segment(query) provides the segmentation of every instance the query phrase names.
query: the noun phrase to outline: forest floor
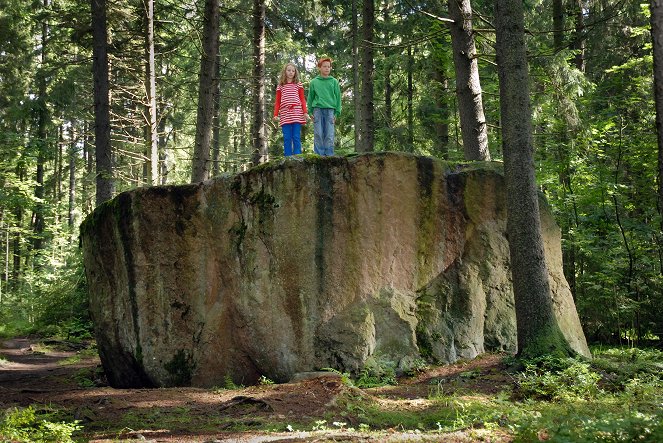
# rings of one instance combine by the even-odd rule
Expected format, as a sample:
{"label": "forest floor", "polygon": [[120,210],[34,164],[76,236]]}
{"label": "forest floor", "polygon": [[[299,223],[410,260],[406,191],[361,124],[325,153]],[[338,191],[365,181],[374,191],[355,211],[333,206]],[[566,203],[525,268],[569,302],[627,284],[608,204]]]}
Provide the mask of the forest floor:
{"label": "forest floor", "polygon": [[426,415],[434,408],[431,397],[442,390],[446,395],[493,396],[512,385],[511,378],[501,363],[503,356],[488,354],[471,361],[429,368],[411,377],[399,379],[397,385],[365,389],[359,389],[344,382],[340,375],[332,373],[293,383],[260,385],[235,389],[160,388],[156,389],[114,389],[105,385],[98,356],[62,342],[49,344],[25,338],[17,338],[0,342],[0,410],[18,406],[28,406],[61,413],[71,421],[78,420],[83,429],[74,435],[77,441],[103,442],[135,440],[158,442],[274,442],[329,441],[432,442],[511,441],[511,436],[499,430],[484,430],[481,423],[471,423],[463,430],[443,433],[430,428],[430,424],[403,421],[401,425],[376,426],[376,417],[366,409],[376,407],[390,418],[385,423],[399,422],[392,417]]}

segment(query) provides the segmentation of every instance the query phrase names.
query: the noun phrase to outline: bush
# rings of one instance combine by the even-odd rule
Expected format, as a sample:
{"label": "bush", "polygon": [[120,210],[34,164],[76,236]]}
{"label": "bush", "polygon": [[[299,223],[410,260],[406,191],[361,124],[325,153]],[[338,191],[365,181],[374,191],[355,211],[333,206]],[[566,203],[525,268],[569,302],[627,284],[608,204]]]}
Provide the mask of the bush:
{"label": "bush", "polygon": [[67,423],[63,421],[55,422],[51,420],[55,414],[51,411],[37,411],[34,407],[30,406],[26,408],[12,408],[4,411],[0,424],[0,438],[4,441],[8,440],[12,441],[28,443],[56,442],[61,443],[73,443],[72,434],[76,431],[82,429],[77,420],[72,423]]}
{"label": "bush", "polygon": [[549,357],[545,360],[525,363],[525,371],[517,377],[518,393],[521,397],[544,400],[567,400],[595,398],[601,391],[599,387],[601,375],[593,371],[589,363],[568,359],[557,359]]}

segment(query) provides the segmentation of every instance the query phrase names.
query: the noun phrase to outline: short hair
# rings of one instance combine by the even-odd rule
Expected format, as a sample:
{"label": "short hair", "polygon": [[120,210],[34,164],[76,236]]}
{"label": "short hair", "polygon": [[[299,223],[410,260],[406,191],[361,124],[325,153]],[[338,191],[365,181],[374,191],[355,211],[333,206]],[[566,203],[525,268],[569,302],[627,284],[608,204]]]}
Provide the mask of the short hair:
{"label": "short hair", "polygon": [[332,59],[329,57],[323,57],[319,59],[317,63],[317,67],[320,68],[323,62],[329,62],[331,66],[332,62]]}

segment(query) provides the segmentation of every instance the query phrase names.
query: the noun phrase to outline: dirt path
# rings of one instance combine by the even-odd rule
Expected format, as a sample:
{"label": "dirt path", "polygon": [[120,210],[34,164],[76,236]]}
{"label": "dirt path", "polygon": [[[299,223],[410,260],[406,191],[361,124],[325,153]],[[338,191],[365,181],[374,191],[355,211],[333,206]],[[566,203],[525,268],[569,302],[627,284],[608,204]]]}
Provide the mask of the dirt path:
{"label": "dirt path", "polygon": [[[440,441],[440,435],[413,434],[400,430],[389,430],[364,434],[348,431],[343,425],[336,429],[329,429],[333,420],[347,423],[347,427],[358,425],[357,418],[343,410],[345,399],[362,397],[389,402],[400,401],[403,408],[415,407],[413,400],[427,398],[434,382],[473,372],[484,371],[488,376],[474,382],[476,389],[492,392],[505,381],[494,368],[500,363],[497,355],[463,364],[441,367],[392,387],[363,390],[346,386],[339,377],[332,374],[295,383],[249,387],[237,390],[184,388],[154,389],[114,389],[104,385],[98,357],[59,346],[45,348],[32,340],[22,338],[4,341],[0,349],[0,354],[6,362],[0,361],[0,409],[17,406],[40,405],[64,409],[85,426],[85,438],[94,443],[138,439],[156,442],[225,442],[378,441]],[[326,418],[328,425],[318,432],[296,432],[307,424]],[[461,433],[451,435],[446,433],[443,441],[458,442],[474,441]],[[274,430],[268,433],[260,431],[252,432],[250,428]],[[230,429],[250,429],[246,432],[234,432]]]}

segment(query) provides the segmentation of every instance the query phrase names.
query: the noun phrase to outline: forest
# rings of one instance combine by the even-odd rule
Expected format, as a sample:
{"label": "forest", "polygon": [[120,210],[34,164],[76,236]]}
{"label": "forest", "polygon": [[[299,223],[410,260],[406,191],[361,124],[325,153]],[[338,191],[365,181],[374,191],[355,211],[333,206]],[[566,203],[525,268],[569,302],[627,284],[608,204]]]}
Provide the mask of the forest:
{"label": "forest", "polygon": [[[332,75],[340,81],[344,108],[336,124],[336,155],[385,151],[402,151],[458,163],[479,160],[503,161],[506,117],[502,109],[495,1],[443,0],[207,0],[176,2],[169,0],[91,0],[0,0],[0,337],[35,336],[91,339],[92,326],[87,309],[87,290],[79,243],[79,225],[97,206],[120,192],[138,187],[190,183],[242,171],[260,163],[283,159],[281,130],[271,117],[278,77],[285,62],[295,62],[305,87],[317,75],[316,60],[323,55],[333,58]],[[663,199],[663,4],[658,0],[649,3],[620,0],[529,0],[517,3],[524,13],[533,159],[538,192],[545,196],[561,229],[565,272],[588,343],[594,346],[614,346],[619,349],[660,349],[663,333]],[[302,138],[305,154],[313,153],[312,125],[304,125]]]}

